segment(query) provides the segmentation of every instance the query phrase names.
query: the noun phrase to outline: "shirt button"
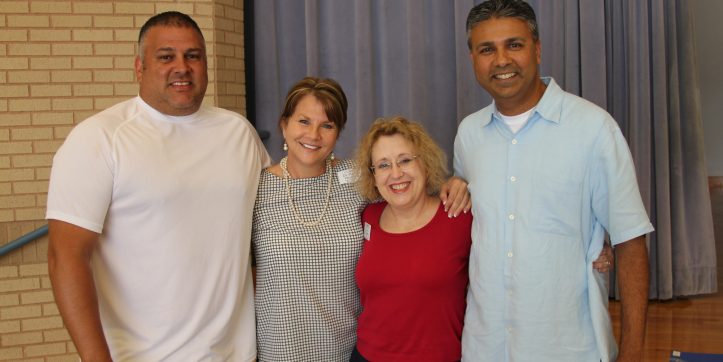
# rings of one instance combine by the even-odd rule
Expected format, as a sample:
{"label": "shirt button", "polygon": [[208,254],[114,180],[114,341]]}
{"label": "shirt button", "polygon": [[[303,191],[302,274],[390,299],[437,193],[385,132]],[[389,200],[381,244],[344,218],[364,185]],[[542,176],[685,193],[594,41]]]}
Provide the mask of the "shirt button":
{"label": "shirt button", "polygon": [[513,258],[513,252],[509,251],[507,254],[507,256],[511,258],[512,256]]}
{"label": "shirt button", "polygon": [[517,143],[517,140],[515,139],[514,139],[510,142],[514,145],[518,144]]}
{"label": "shirt button", "polygon": [[513,220],[515,219],[515,215],[513,214],[509,214],[508,217],[509,220]]}
{"label": "shirt button", "polygon": [[515,176],[511,176],[510,179],[511,182],[516,182],[517,178]]}
{"label": "shirt button", "polygon": [[507,327],[506,329],[508,333],[511,333],[512,331],[512,327]]}

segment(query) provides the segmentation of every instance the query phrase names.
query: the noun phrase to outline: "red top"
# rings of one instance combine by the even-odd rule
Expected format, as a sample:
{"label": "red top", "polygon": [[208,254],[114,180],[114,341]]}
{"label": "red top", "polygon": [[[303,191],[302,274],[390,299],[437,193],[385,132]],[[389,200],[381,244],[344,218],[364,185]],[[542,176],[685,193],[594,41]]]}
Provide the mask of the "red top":
{"label": "red top", "polygon": [[468,275],[468,262],[471,243],[472,213],[463,214],[455,218],[448,218],[441,204],[432,220],[421,229],[407,233],[395,234],[383,231],[379,226],[380,217],[387,203],[368,204],[362,215],[365,241],[357,267],[356,276],[363,310],[358,320],[357,337],[357,348],[363,357],[371,361],[456,361],[461,359],[461,342]]}

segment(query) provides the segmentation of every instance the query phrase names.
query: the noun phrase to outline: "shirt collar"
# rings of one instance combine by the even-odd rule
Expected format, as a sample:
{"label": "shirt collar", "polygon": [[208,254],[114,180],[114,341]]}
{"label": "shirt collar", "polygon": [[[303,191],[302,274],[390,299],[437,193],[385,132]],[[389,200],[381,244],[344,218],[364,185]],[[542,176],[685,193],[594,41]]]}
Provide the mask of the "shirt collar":
{"label": "shirt collar", "polygon": [[[559,124],[561,117],[561,103],[565,92],[560,88],[552,77],[541,77],[541,79],[547,86],[543,96],[535,107],[535,111],[531,117],[534,117],[534,113],[539,114],[542,119]],[[482,127],[487,126],[496,116],[499,113],[493,100],[492,107],[492,111],[489,117],[485,117],[482,121]]]}

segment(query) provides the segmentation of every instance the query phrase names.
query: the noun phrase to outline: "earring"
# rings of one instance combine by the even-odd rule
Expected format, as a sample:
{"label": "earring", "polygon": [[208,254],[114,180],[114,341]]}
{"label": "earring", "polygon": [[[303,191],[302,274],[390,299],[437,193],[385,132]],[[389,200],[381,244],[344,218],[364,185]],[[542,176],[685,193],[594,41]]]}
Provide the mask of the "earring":
{"label": "earring", "polygon": [[335,160],[335,156],[333,152],[332,152],[330,156],[330,160],[333,161]]}
{"label": "earring", "polygon": [[284,142],[283,145],[283,151],[288,151],[288,146],[286,142]]}

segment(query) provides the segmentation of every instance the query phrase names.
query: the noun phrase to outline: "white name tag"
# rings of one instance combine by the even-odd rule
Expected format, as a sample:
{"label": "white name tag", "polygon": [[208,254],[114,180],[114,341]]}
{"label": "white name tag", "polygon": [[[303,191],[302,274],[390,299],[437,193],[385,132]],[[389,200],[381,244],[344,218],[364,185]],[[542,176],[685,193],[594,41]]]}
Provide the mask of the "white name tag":
{"label": "white name tag", "polygon": [[351,183],[355,181],[356,181],[354,175],[355,177],[354,170],[352,169],[346,169],[348,170],[344,170],[337,172],[337,175],[339,184],[344,184]]}
{"label": "white name tag", "polygon": [[371,225],[365,222],[364,225],[363,230],[364,228],[364,236],[365,240],[371,240],[370,233],[371,235]]}

